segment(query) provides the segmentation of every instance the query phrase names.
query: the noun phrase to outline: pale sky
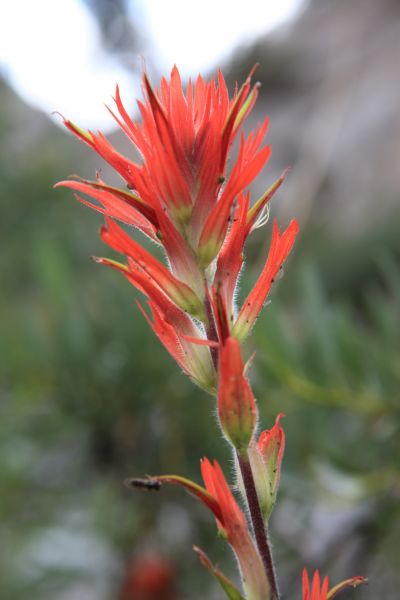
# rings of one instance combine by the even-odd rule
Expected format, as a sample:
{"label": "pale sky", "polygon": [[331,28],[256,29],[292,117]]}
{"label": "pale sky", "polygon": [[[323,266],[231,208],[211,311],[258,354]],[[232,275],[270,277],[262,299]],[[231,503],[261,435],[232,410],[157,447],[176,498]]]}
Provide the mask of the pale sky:
{"label": "pale sky", "polygon": [[[134,99],[141,95],[138,79],[101,50],[100,34],[91,13],[77,0],[0,0],[1,13],[0,24],[0,72],[26,102],[50,115],[55,110],[86,128],[108,130],[115,126],[103,103],[112,104],[111,97],[118,81],[125,104],[133,111],[135,107]],[[159,71],[168,74],[173,64],[177,64],[183,76],[196,76],[199,71],[207,72],[230,54],[237,44],[253,41],[258,35],[273,29],[297,12],[302,4],[302,0],[203,0],[199,2],[184,0],[137,0],[135,4],[136,17],[140,13],[141,18],[140,27],[148,43],[144,56],[132,57],[132,64],[140,65],[142,58],[147,59],[157,66]]]}

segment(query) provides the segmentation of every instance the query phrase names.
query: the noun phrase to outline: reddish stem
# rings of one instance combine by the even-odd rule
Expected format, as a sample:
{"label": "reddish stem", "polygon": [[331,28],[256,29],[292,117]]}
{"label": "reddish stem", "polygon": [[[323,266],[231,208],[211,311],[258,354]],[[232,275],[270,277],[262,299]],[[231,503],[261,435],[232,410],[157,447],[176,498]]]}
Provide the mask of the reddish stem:
{"label": "reddish stem", "polygon": [[280,600],[280,596],[278,586],[267,527],[264,523],[264,521],[258,499],[253,475],[250,463],[247,458],[237,454],[238,461],[240,468],[245,490],[252,523],[258,549],[264,565],[271,590],[271,600]]}

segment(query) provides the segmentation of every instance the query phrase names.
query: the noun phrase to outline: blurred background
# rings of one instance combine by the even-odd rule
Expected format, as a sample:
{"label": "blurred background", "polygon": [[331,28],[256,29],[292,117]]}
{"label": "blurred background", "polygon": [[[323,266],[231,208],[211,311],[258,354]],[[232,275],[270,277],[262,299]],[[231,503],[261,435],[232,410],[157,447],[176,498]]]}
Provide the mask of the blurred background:
{"label": "blurred background", "polygon": [[[301,223],[301,238],[248,345],[257,351],[252,377],[265,428],[271,426],[278,411],[284,412],[287,446],[279,501],[272,518],[272,535],[284,598],[300,599],[300,575],[303,565],[329,574],[332,582],[358,573],[369,577],[370,586],[347,593],[348,598],[393,600],[400,585],[400,444],[399,440],[400,328],[400,117],[400,2],[396,0],[249,0],[245,3],[121,0],[0,1],[0,225],[2,248],[0,259],[0,597],[5,600],[215,600],[223,596],[191,551],[192,543],[204,548],[215,563],[234,577],[235,565],[222,540],[217,539],[213,520],[203,507],[177,488],[163,489],[161,493],[133,493],[121,483],[128,476],[165,472],[180,473],[199,480],[199,459],[205,455],[227,462],[230,458],[212,417],[212,401],[188,382],[156,340],[134,305],[134,290],[115,273],[91,263],[90,256],[106,253],[97,235],[102,218],[78,204],[67,190],[52,190],[52,184],[74,172],[92,179],[102,160],[61,129],[56,110],[83,126],[106,131],[113,143],[129,152],[126,141],[115,131],[103,102],[110,103],[117,80],[134,116],[143,60],[155,83],[176,61],[184,76],[212,76],[220,65],[233,89],[257,62],[261,93],[247,128],[269,114],[273,157],[252,191],[260,194],[288,164],[293,168],[271,209],[284,226],[292,216]],[[252,265],[242,280],[242,294],[252,285],[262,264],[270,233],[268,226],[257,233],[246,251]]]}

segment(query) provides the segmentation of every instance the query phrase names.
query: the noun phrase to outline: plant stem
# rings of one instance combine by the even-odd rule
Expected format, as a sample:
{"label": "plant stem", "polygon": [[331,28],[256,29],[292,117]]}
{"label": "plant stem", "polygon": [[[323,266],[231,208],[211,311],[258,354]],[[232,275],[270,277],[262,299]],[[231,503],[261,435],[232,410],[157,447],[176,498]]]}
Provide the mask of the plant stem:
{"label": "plant stem", "polygon": [[242,456],[237,453],[237,456],[245,489],[254,533],[258,549],[264,565],[271,590],[271,600],[280,600],[280,596],[278,586],[268,533],[267,526],[265,525],[257,495],[253,474],[250,463],[247,456]]}

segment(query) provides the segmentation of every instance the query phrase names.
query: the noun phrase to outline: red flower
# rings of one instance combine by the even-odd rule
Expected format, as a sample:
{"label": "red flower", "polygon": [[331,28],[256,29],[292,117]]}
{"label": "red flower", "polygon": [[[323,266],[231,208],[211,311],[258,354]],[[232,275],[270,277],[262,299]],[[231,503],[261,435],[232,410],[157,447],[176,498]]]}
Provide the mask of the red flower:
{"label": "red flower", "polygon": [[337,596],[340,592],[349,587],[356,587],[368,581],[363,576],[357,576],[343,581],[332,588],[328,591],[329,582],[327,577],[325,577],[321,584],[319,571],[316,570],[313,577],[311,589],[308,576],[306,569],[304,568],[302,578],[303,596],[303,600],[331,600]]}
{"label": "red flower", "polygon": [[[266,122],[255,135],[251,134],[246,140],[242,137],[239,155],[228,178],[225,173],[228,153],[240,127],[256,100],[258,86],[250,87],[250,76],[231,101],[223,77],[219,72],[217,86],[213,80],[206,84],[200,75],[194,85],[189,81],[186,95],[184,95],[178,70],[175,66],[169,83],[163,78],[159,92],[154,91],[145,73],[142,84],[147,97],[145,103],[138,103],[142,118],[142,124],[134,123],[124,107],[117,87],[115,101],[119,115],[111,111],[117,122],[142,155],[143,163],[139,165],[118,153],[101,133],[85,132],[68,120],[64,120],[66,127],[98,153],[117,170],[134,193],[121,192],[99,183],[81,182],[79,190],[93,196],[93,188],[97,189],[97,199],[102,203],[99,190],[114,194],[131,208],[128,222],[143,230],[144,222],[134,222],[133,211],[139,212],[159,233],[163,234],[165,214],[189,243],[183,243],[185,251],[207,247],[212,236],[213,244],[222,245],[228,225],[228,218],[235,198],[256,176],[266,161],[270,152],[270,147],[260,148],[266,129]],[[62,184],[77,189],[76,182],[62,182]],[[113,211],[116,219],[122,216],[108,207],[105,212]],[[225,177],[226,185],[221,189]]]}
{"label": "red flower", "polygon": [[220,515],[217,519],[220,528],[235,552],[239,563],[244,587],[249,597],[264,598],[270,598],[269,587],[265,573],[263,564],[248,529],[246,519],[233,496],[217,461],[212,464],[205,458],[201,464],[202,475],[207,490],[217,501],[220,511]]}
{"label": "red flower", "polygon": [[[109,111],[143,158],[139,164],[117,151],[103,134],[83,130],[68,120],[64,120],[66,127],[110,164],[124,180],[126,188],[108,186],[99,177],[95,182],[78,178],[58,183],[90,197],[92,201],[77,195],[78,200],[106,216],[106,226],[101,229],[101,240],[126,257],[126,265],[106,258],[96,260],[118,270],[147,297],[153,320],[148,319],[156,334],[184,371],[199,385],[210,391],[215,391],[218,344],[233,334],[240,342],[250,331],[264,303],[274,277],[289,253],[297,232],[297,224],[293,221],[282,235],[275,224],[270,252],[262,274],[240,311],[237,319],[233,299],[243,261],[244,244],[251,231],[262,224],[267,203],[283,181],[285,173],[250,207],[250,198],[246,190],[268,160],[271,148],[262,145],[267,128],[267,120],[254,132],[245,137],[241,134],[237,157],[228,172],[227,163],[229,152],[243,122],[251,110],[258,95],[258,85],[250,86],[251,74],[230,100],[224,78],[219,71],[217,82],[205,82],[200,76],[183,91],[178,69],[174,67],[169,81],[163,78],[159,90],[154,90],[145,73],[143,77],[144,102],[138,102],[142,122],[135,124],[124,107],[117,87],[115,96],[116,112]],[[164,265],[115,223],[114,218],[137,229],[164,248],[168,265]],[[227,318],[222,331],[213,321],[221,305]],[[219,305],[209,301],[213,287],[217,290],[220,298]]]}
{"label": "red flower", "polygon": [[231,546],[237,558],[242,576],[243,585],[247,593],[245,597],[258,598],[270,598],[269,587],[263,564],[250,534],[245,516],[234,498],[220,466],[216,460],[212,463],[205,457],[201,463],[201,470],[205,489],[192,481],[176,475],[168,475],[152,477],[147,480],[131,480],[130,484],[136,487],[150,487],[156,484],[169,483],[181,485],[193,494],[206,506],[213,512],[220,532]]}
{"label": "red flower", "polygon": [[131,561],[127,568],[117,600],[174,600],[176,597],[176,573],[172,564],[163,557],[155,555],[139,557]]}
{"label": "red flower", "polygon": [[317,570],[315,571],[312,583],[312,587],[310,588],[308,574],[305,568],[303,571],[302,585],[303,583],[303,600],[327,600],[328,586],[328,577],[325,577],[321,586],[319,571]]}

